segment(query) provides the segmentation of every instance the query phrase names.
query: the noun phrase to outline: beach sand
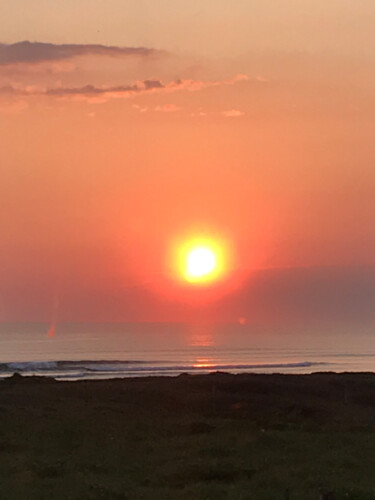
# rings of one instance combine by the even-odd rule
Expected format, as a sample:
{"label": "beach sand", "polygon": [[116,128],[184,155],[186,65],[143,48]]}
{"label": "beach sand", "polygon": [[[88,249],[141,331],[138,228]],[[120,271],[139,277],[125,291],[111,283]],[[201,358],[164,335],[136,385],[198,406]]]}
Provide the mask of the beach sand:
{"label": "beach sand", "polygon": [[130,500],[234,500],[319,499],[322,491],[333,491],[336,499],[375,499],[375,374],[252,375],[233,375],[217,373],[209,375],[70,382],[57,382],[52,379],[16,376],[0,382],[0,500],[79,500],[113,499]]}

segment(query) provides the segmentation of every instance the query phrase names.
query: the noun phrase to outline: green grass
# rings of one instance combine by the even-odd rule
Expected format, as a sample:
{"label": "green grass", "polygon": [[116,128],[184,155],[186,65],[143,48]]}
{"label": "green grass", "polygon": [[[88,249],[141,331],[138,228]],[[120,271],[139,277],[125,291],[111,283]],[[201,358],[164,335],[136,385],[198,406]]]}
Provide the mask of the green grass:
{"label": "green grass", "polygon": [[318,500],[320,490],[335,491],[337,499],[368,500],[375,498],[375,376],[366,374],[336,376],[332,374],[294,377],[278,376],[227,376],[219,374],[212,376],[74,383],[51,383],[34,380],[0,383],[0,500],[95,500],[99,499],[114,500],[284,500],[287,487],[291,492],[291,499]]}

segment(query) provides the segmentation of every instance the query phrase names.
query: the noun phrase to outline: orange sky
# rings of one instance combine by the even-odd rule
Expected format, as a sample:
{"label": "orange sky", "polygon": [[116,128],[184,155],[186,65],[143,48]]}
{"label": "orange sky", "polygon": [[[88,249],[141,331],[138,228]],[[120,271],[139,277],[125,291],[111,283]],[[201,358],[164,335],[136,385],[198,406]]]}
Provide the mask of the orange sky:
{"label": "orange sky", "polygon": [[229,298],[225,318],[234,319],[249,307],[243,301],[255,272],[273,268],[276,282],[268,283],[269,293],[277,296],[279,270],[315,269],[322,287],[321,269],[341,269],[349,289],[356,274],[356,286],[371,302],[375,289],[361,271],[375,265],[375,147],[373,136],[375,113],[375,36],[372,28],[375,16],[373,1],[276,1],[272,3],[239,1],[233,7],[221,0],[215,3],[159,0],[157,9],[148,2],[48,1],[3,0],[0,7],[0,200],[0,320],[47,318],[56,294],[63,296],[61,317],[75,320],[184,318],[184,307],[201,301],[195,290],[177,290],[171,275],[170,251],[176,239],[202,234],[225,239],[231,247],[230,280],[208,295],[220,300],[235,285],[235,298]]}

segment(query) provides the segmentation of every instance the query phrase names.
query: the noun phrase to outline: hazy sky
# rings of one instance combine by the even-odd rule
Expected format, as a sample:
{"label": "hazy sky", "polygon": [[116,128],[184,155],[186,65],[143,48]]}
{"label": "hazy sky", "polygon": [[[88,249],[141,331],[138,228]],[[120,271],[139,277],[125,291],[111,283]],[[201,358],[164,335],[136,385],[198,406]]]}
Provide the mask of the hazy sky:
{"label": "hazy sky", "polygon": [[226,0],[197,0],[189,2],[185,0],[159,0],[155,2],[148,0],[21,0],[2,0],[0,7],[1,29],[3,41],[14,42],[26,39],[59,43],[94,43],[124,45],[145,45],[169,50],[221,57],[230,55],[235,56],[254,50],[323,51],[335,51],[341,54],[371,55],[375,41],[374,27],[375,17],[375,7],[372,0],[239,0],[232,2]]}
{"label": "hazy sky", "polygon": [[281,314],[283,309],[303,315],[336,314],[371,316],[375,294],[375,144],[373,139],[375,120],[375,6],[372,0],[244,0],[230,1],[142,0],[0,0],[0,320],[48,319],[57,295],[62,319],[177,319],[200,300],[196,290],[180,290],[174,281],[170,252],[175,242],[203,233],[226,241],[231,249],[230,271],[236,284],[231,296],[221,283],[214,294],[226,319],[236,319],[238,315]]}

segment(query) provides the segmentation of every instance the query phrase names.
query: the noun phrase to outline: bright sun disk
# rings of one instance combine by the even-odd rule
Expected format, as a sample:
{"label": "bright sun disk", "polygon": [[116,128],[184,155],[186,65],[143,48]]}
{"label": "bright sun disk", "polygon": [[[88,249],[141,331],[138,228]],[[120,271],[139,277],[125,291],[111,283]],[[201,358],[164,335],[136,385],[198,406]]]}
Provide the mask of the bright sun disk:
{"label": "bright sun disk", "polygon": [[223,279],[227,273],[228,267],[228,257],[227,244],[223,239],[218,237],[214,238],[203,236],[204,237],[196,236],[197,237],[184,238],[177,241],[174,247],[174,255],[173,259],[174,265],[174,270],[177,274],[178,279],[193,285],[210,285]]}
{"label": "bright sun disk", "polygon": [[203,248],[195,248],[188,254],[187,259],[186,275],[191,278],[198,279],[203,277],[213,272],[216,266],[216,258],[214,252],[208,248],[201,247]]}

